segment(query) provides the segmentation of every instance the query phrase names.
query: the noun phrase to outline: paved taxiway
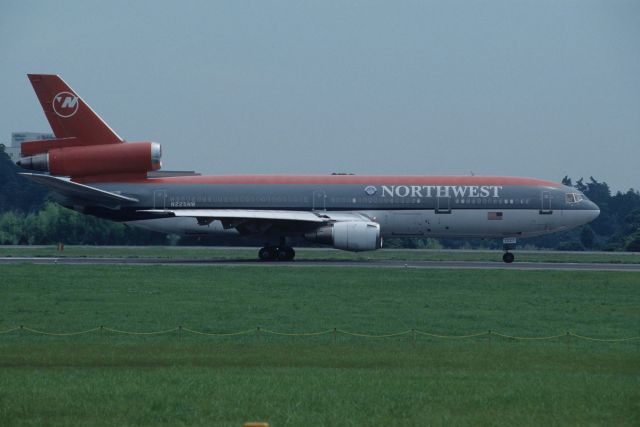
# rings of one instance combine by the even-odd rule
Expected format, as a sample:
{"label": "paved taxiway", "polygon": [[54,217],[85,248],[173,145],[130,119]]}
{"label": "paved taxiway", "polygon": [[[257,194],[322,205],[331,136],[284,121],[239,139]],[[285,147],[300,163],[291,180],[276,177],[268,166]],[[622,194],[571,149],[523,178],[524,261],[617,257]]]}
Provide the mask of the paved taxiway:
{"label": "paved taxiway", "polygon": [[262,262],[254,260],[240,259],[231,260],[201,259],[133,258],[71,257],[1,257],[0,264],[15,264],[20,263],[43,264],[78,265],[181,265],[204,266],[209,265],[232,266],[260,266],[279,267],[286,266],[293,267],[308,266],[321,267],[343,267],[382,268],[447,269],[489,269],[512,270],[564,270],[605,271],[617,271],[640,272],[640,264],[575,263],[518,262],[507,264],[496,262],[452,261],[407,261],[385,260],[348,261],[342,260],[298,260],[290,262]]}

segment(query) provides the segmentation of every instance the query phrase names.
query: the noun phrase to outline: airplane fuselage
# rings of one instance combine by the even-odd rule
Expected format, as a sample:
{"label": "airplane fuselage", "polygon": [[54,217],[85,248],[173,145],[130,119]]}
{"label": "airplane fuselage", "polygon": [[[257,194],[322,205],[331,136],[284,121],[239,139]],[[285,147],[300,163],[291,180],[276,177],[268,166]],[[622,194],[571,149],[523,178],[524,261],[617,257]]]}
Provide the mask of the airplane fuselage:
{"label": "airplane fuselage", "polygon": [[[89,183],[94,187],[137,198],[139,203],[112,212],[105,210],[93,211],[97,215],[126,222],[131,225],[159,231],[180,234],[213,234],[223,232],[236,232],[235,228],[225,228],[220,220],[199,224],[196,218],[161,218],[141,212],[146,210],[217,209],[307,211],[337,219],[342,215],[360,215],[364,219],[378,223],[382,237],[419,236],[461,238],[492,238],[533,236],[569,229],[594,219],[599,213],[597,206],[582,196],[573,188],[549,181],[525,178],[453,176],[354,176],[350,175],[306,176],[195,176],[145,179],[131,182]],[[305,232],[305,226],[291,232]]]}

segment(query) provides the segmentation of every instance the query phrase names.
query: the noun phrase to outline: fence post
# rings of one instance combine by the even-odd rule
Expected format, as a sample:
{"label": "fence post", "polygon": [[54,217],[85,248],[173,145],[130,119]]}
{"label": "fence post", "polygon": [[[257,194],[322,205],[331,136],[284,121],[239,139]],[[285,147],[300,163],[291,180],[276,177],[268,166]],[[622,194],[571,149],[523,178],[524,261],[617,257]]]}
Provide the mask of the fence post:
{"label": "fence post", "polygon": [[416,348],[416,335],[415,328],[413,328],[411,329],[412,335],[412,344],[413,348]]}
{"label": "fence post", "polygon": [[256,331],[256,338],[257,342],[260,342],[260,334],[261,336],[260,326],[257,326]]}
{"label": "fence post", "polygon": [[178,329],[179,340],[182,340],[182,326],[180,325],[179,324]]}
{"label": "fence post", "polygon": [[336,342],[337,328],[334,327],[333,330],[332,334],[333,336],[333,343],[335,346]]}

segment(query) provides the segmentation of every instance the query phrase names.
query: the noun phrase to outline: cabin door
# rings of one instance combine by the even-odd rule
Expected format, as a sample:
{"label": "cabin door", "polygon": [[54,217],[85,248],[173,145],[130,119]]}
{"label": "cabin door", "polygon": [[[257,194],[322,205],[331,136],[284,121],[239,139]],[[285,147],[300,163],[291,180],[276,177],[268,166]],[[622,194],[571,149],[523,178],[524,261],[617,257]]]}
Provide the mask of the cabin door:
{"label": "cabin door", "polygon": [[551,206],[552,197],[550,193],[551,192],[543,191],[541,197],[541,208],[539,213],[542,214],[552,214],[553,212]]}
{"label": "cabin door", "polygon": [[166,199],[167,197],[166,190],[155,190],[154,193],[154,209],[165,209],[166,207]]}
{"label": "cabin door", "polygon": [[325,191],[321,190],[317,190],[313,192],[312,199],[312,210],[317,210],[326,211],[326,200],[327,196]]}

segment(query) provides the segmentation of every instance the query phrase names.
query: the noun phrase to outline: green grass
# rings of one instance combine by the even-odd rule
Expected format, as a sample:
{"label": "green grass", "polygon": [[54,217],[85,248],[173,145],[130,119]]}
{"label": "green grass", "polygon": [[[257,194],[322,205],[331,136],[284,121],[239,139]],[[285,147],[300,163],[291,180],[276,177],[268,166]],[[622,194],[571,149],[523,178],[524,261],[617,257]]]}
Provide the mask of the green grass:
{"label": "green grass", "polygon": [[[205,259],[246,259],[253,260],[257,258],[257,248],[234,248],[155,246],[130,247],[88,246],[73,246],[67,245],[61,253],[55,246],[37,247],[21,246],[0,246],[0,257],[107,257]],[[354,253],[330,249],[309,249],[299,248],[295,259],[304,260],[397,260],[414,261],[418,260],[431,261],[461,261],[502,262],[501,251],[471,250],[424,250],[410,249],[406,250],[384,249],[370,252]],[[620,252],[588,252],[526,251],[515,250],[517,262],[592,263],[615,263],[622,264],[640,263],[640,254]]]}
{"label": "green grass", "polygon": [[[98,332],[72,337],[53,337],[18,331],[0,336],[0,425],[239,425],[248,420],[267,420],[273,425],[412,425],[435,424],[489,425],[593,424],[640,425],[640,342],[606,343],[572,340],[514,341],[493,336],[451,341],[419,336],[414,345],[410,336],[376,339],[345,336],[285,337],[262,334],[225,338],[173,333],[150,337]],[[24,265],[0,265],[0,330],[20,325],[53,332],[71,332],[103,325],[122,330],[151,331],[182,326],[209,332],[230,332],[260,327],[286,332],[310,332],[336,328],[365,333],[379,334],[416,328],[448,336],[493,330],[512,335],[538,336],[573,333],[601,338],[636,336],[640,333],[640,275],[635,273],[583,272],[430,270],[230,267]]]}

